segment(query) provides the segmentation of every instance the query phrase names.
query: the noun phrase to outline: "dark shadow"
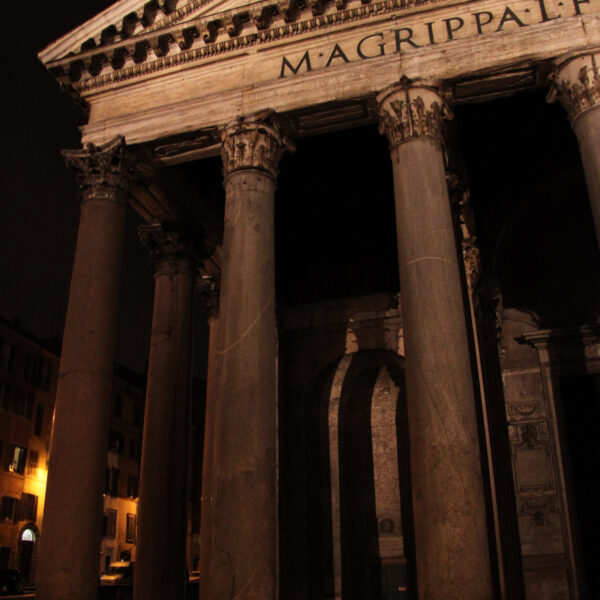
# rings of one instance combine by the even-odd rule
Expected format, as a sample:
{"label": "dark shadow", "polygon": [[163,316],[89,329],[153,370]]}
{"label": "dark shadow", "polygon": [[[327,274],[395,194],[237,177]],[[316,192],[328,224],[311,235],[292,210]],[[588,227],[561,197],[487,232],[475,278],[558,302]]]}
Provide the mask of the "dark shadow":
{"label": "dark shadow", "polygon": [[328,422],[329,402],[332,385],[339,363],[336,365],[318,379],[314,387],[315,401],[309,404],[307,412],[307,499],[308,526],[307,531],[309,594],[310,599],[334,598],[334,583],[332,529],[332,518],[330,456]]}

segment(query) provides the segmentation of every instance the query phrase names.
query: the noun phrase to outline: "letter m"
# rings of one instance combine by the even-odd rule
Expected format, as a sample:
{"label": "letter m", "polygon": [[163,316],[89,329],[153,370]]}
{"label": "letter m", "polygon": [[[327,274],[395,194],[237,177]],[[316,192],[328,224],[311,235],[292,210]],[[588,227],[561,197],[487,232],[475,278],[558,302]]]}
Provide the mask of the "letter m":
{"label": "letter m", "polygon": [[304,54],[297,66],[295,67],[289,62],[285,56],[283,57],[282,62],[281,70],[279,78],[284,78],[286,75],[285,70],[287,66],[294,75],[297,75],[304,62],[306,65],[306,72],[312,71],[308,49]]}

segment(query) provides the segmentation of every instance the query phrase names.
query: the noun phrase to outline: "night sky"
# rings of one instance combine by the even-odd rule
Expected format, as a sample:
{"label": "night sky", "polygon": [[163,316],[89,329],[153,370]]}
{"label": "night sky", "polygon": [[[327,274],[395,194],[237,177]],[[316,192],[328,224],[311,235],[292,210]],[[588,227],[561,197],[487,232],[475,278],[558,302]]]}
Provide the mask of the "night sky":
{"label": "night sky", "polygon": [[[79,205],[74,175],[64,166],[60,153],[61,148],[80,148],[79,126],[86,122],[85,114],[59,86],[37,59],[37,52],[113,3],[106,0],[86,0],[82,2],[52,2],[34,0],[30,2],[10,2],[3,5],[5,32],[0,41],[3,71],[0,103],[3,120],[3,133],[0,139],[0,180],[2,184],[2,211],[0,219],[0,315],[7,319],[18,321],[23,329],[41,338],[52,338],[62,333],[79,216]],[[145,368],[151,318],[153,281],[144,251],[136,240],[136,217],[130,210],[127,225],[123,284],[121,288],[120,319],[117,360],[139,372]]]}

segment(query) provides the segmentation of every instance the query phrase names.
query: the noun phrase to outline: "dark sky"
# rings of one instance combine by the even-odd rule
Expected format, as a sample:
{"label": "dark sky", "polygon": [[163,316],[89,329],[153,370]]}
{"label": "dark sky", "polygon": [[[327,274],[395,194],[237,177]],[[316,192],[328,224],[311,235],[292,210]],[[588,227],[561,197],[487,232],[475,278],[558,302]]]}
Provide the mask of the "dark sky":
{"label": "dark sky", "polygon": [[[66,95],[37,59],[37,52],[113,3],[106,0],[86,0],[82,2],[52,2],[34,0],[30,2],[10,2],[3,5],[5,32],[0,41],[2,61],[2,90],[0,104],[3,121],[3,133],[0,139],[0,181],[2,185],[2,210],[0,221],[0,315],[8,319],[18,318],[24,329],[39,337],[55,337],[62,331],[79,216],[79,209],[74,176],[64,165],[60,153],[61,148],[80,148],[79,126],[87,120],[81,109]],[[138,245],[135,234],[136,216],[130,213],[126,232],[125,255],[117,359],[135,370],[143,370],[146,359],[150,322],[153,283],[144,252]]]}

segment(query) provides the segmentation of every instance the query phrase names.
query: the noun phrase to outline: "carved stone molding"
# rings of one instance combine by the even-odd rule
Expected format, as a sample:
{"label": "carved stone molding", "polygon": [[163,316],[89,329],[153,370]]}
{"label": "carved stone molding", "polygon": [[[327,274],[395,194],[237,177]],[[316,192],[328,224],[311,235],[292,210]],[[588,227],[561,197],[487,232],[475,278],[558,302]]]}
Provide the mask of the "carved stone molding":
{"label": "carved stone molding", "polygon": [[552,102],[558,98],[567,111],[571,123],[586,110],[600,105],[600,52],[572,57],[557,63],[552,77],[553,86],[548,96],[548,101]]}
{"label": "carved stone molding", "polygon": [[283,134],[281,124],[279,120],[273,111],[262,111],[255,114],[239,118],[224,127],[221,132],[222,145],[221,150],[224,178],[236,171],[246,169],[257,169],[265,171],[276,179],[279,160],[286,150],[294,151],[296,146]]}
{"label": "carved stone molding", "polygon": [[437,86],[412,81],[404,76],[400,82],[389,87],[378,95],[377,100],[380,119],[379,132],[386,135],[391,149],[406,141],[418,137],[430,137],[443,144],[441,127],[443,119],[451,119],[453,116]]}
{"label": "carved stone molding", "polygon": [[138,226],[138,234],[140,241],[147,249],[150,255],[150,263],[155,271],[155,276],[166,275],[175,275],[181,273],[193,274],[197,254],[201,249],[201,243],[196,233],[189,227],[185,227],[175,222],[165,222]]}
{"label": "carved stone molding", "polygon": [[219,314],[220,284],[221,282],[221,273],[217,272],[209,274],[199,272],[196,281],[196,288],[206,314],[207,320],[218,318]]}
{"label": "carved stone molding", "polygon": [[84,150],[63,150],[62,154],[67,165],[76,172],[81,195],[82,203],[92,200],[108,200],[126,203],[130,188],[138,176],[136,170],[136,159],[126,147],[125,141],[122,136],[118,136],[106,144],[98,146],[89,143]]}
{"label": "carved stone molding", "polygon": [[481,267],[480,252],[475,231],[475,221],[470,200],[470,193],[469,188],[463,176],[450,170],[446,175],[451,202],[459,230],[466,280],[470,289],[475,290],[481,276]]}

